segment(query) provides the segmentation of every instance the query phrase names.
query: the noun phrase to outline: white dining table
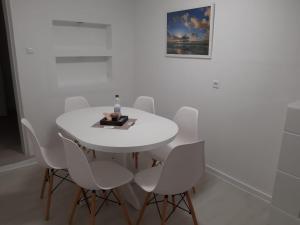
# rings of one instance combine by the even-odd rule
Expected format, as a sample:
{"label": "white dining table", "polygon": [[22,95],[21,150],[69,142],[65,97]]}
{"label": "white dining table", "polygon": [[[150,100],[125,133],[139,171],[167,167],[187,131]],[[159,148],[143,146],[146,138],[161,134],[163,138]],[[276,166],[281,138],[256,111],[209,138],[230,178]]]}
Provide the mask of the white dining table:
{"label": "white dining table", "polygon": [[[128,129],[116,129],[110,126],[101,127],[93,126],[103,118],[103,113],[113,111],[113,107],[91,107],[65,113],[59,116],[56,120],[57,126],[80,143],[87,148],[102,152],[113,153],[124,153],[123,160],[124,166],[128,167],[128,153],[137,152],[143,152],[158,148],[171,142],[175,137],[178,131],[178,127],[176,123],[171,120],[160,116],[136,109],[127,107],[122,107],[122,115],[127,115],[131,119],[136,119],[135,123]],[[138,209],[141,207],[141,203],[130,184],[127,184],[124,195],[125,199],[134,207]]]}

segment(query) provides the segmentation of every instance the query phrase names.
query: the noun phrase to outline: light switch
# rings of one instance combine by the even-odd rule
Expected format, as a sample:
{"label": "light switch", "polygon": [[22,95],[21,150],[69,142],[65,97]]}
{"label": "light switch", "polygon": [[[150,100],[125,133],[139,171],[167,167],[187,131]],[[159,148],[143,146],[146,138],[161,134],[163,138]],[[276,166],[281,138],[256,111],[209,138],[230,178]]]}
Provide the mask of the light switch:
{"label": "light switch", "polygon": [[26,53],[27,54],[34,54],[34,49],[32,48],[27,48],[25,49]]}

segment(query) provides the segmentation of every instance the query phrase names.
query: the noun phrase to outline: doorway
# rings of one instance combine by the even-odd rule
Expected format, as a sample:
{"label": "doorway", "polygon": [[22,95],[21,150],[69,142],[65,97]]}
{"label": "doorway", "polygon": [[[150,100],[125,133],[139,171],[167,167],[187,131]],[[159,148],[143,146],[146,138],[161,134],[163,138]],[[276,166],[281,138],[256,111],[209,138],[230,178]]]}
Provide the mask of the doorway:
{"label": "doorway", "polygon": [[4,15],[4,8],[1,0],[0,7],[0,70],[0,167],[6,165],[18,162],[23,160],[27,158],[24,153],[21,146],[21,141],[19,128],[18,123],[18,119],[16,101],[14,89],[12,72],[9,53],[9,48],[7,36],[7,33]]}

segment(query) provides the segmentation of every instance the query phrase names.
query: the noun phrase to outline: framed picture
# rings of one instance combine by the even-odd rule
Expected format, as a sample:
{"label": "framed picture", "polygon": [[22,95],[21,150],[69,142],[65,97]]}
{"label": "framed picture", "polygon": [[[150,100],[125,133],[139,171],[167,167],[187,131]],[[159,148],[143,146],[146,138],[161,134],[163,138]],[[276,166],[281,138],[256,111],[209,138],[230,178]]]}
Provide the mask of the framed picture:
{"label": "framed picture", "polygon": [[201,58],[211,58],[212,54],[212,47],[214,12],[214,4],[210,4],[212,5],[207,5],[196,8],[177,11],[167,12],[167,32],[166,43],[166,56],[173,57]]}

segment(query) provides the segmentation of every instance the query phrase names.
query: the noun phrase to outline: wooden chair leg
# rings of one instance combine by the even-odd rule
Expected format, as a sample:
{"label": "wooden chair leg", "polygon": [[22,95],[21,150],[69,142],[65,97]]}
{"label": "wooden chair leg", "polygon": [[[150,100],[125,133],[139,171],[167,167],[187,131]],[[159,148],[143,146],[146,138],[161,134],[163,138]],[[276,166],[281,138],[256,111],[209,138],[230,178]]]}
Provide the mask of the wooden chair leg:
{"label": "wooden chair leg", "polygon": [[139,214],[138,221],[137,219],[136,225],[140,225],[142,219],[146,208],[149,200],[152,193],[147,193],[145,198],[143,206]]}
{"label": "wooden chair leg", "polygon": [[96,192],[94,191],[92,191],[91,206],[90,221],[90,225],[95,225],[96,221]]}
{"label": "wooden chair leg", "polygon": [[41,190],[40,197],[42,199],[44,198],[44,194],[47,181],[48,183],[49,177],[49,169],[47,168],[46,167],[44,175],[43,182]]}
{"label": "wooden chair leg", "polygon": [[135,164],[135,168],[138,169],[138,163],[139,153],[135,153],[135,158],[134,156]]}
{"label": "wooden chair leg", "polygon": [[121,207],[126,221],[128,225],[132,225],[132,223],[130,217],[128,213],[128,210],[119,191],[117,190],[119,189],[114,189],[112,190],[117,197],[119,202],[120,202]]}
{"label": "wooden chair leg", "polygon": [[161,225],[165,225],[167,212],[168,198],[167,194],[165,197],[164,195],[164,199],[162,208],[162,212]]}
{"label": "wooden chair leg", "polygon": [[95,158],[96,160],[96,154],[95,150],[92,150],[94,160]]}
{"label": "wooden chair leg", "polygon": [[152,159],[152,167],[154,167],[156,165],[157,161],[158,160]]}
{"label": "wooden chair leg", "polygon": [[72,225],[73,223],[73,221],[76,209],[78,204],[81,197],[82,189],[81,187],[77,186],[76,196],[71,207],[71,211],[69,219],[69,225]]}
{"label": "wooden chair leg", "polygon": [[194,208],[190,197],[189,192],[186,192],[186,196],[190,210],[191,210],[192,217],[194,225],[198,225],[197,219],[196,217]]}
{"label": "wooden chair leg", "polygon": [[196,189],[193,185],[192,190],[193,194],[196,194]]}
{"label": "wooden chair leg", "polygon": [[53,175],[54,171],[52,168],[49,175],[48,190],[47,202],[46,207],[45,220],[49,220],[50,212],[51,202],[52,198],[52,194],[53,182],[54,177]]}

